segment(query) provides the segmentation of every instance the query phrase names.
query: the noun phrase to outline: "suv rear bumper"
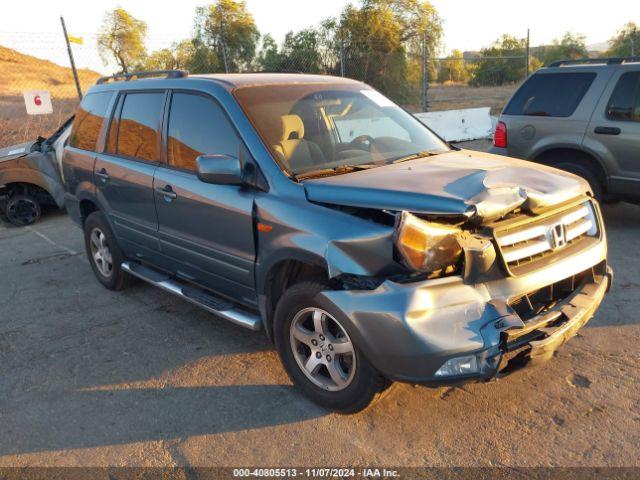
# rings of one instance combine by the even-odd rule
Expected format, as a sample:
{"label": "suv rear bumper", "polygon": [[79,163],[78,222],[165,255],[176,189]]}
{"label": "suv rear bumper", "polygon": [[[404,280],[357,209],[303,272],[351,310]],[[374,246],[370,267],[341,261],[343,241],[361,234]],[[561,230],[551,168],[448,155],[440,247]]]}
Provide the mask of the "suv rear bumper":
{"label": "suv rear bumper", "polygon": [[[392,380],[436,386],[457,384],[472,381],[488,380],[498,375],[508,373],[524,366],[542,363],[553,356],[553,352],[578,331],[594,314],[611,284],[613,273],[606,263],[606,244],[604,239],[587,250],[544,267],[525,276],[503,278],[477,285],[465,285],[458,276],[410,284],[399,284],[387,281],[372,291],[327,291],[321,295],[343,313],[342,320],[367,357],[379,371]],[[569,295],[539,315],[523,320],[509,304],[513,299],[579,275],[582,280]],[[474,355],[479,368],[471,374],[438,377],[435,373],[450,359]],[[589,272],[589,278],[585,280],[583,274]]]}

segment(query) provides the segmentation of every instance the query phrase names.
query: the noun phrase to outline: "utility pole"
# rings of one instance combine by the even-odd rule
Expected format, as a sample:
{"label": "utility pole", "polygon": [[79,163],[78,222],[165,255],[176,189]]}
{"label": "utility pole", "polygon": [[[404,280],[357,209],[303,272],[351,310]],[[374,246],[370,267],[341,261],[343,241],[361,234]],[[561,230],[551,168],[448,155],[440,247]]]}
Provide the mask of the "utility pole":
{"label": "utility pole", "polygon": [[530,31],[531,30],[527,29],[526,48],[525,59],[526,63],[525,72],[526,72],[525,79],[529,77],[530,71]]}
{"label": "utility pole", "polygon": [[429,107],[428,102],[428,90],[429,86],[428,77],[428,57],[429,53],[428,51],[427,34],[428,33],[424,32],[422,42],[422,111],[427,112]]}
{"label": "utility pole", "polygon": [[225,70],[225,73],[229,73],[227,58],[226,43],[224,27],[224,21],[222,18],[220,23],[221,33],[221,40],[220,38],[222,48],[223,62]]}
{"label": "utility pole", "polygon": [[74,79],[79,99],[82,100],[83,96],[79,81],[79,80],[69,40],[64,19],[61,15],[60,19],[67,48],[71,66]]}

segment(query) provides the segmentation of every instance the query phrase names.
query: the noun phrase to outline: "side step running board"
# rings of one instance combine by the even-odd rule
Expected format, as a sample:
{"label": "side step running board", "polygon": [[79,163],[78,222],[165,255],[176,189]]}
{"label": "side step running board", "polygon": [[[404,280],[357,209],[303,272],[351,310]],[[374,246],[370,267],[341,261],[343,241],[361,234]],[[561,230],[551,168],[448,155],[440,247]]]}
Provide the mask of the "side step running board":
{"label": "side step running board", "polygon": [[254,331],[260,330],[262,326],[262,322],[260,317],[238,308],[238,306],[227,300],[215,296],[205,291],[183,283],[177,279],[166,274],[140,264],[135,262],[125,261],[121,266],[124,271],[153,285],[182,298],[187,301],[227,320]]}

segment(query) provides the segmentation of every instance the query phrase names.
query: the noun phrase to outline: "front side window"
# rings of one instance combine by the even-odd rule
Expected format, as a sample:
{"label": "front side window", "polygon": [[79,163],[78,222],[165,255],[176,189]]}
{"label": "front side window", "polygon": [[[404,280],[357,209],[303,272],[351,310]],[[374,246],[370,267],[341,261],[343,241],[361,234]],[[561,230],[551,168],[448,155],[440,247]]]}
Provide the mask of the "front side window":
{"label": "front side window", "polygon": [[550,117],[570,117],[574,113],[596,76],[594,72],[571,72],[567,73],[553,73],[549,74],[539,73],[533,75],[524,83],[511,100],[505,109],[503,114],[510,115],[539,116]]}
{"label": "front side window", "polygon": [[101,92],[99,93],[90,93],[85,96],[79,107],[73,122],[72,131],[70,135],[69,146],[84,150],[95,151],[98,137],[99,136],[109,103],[113,94],[112,92]]}
{"label": "front side window", "polygon": [[627,72],[622,75],[618,81],[607,106],[607,118],[616,121],[633,121],[640,122],[640,72]]}
{"label": "front side window", "polygon": [[125,96],[118,125],[116,154],[147,161],[159,161],[158,133],[164,100],[164,93],[148,93],[129,93]]}
{"label": "front side window", "polygon": [[362,84],[292,83],[290,84],[250,86],[237,88],[234,95],[262,139],[282,168],[296,176],[322,171],[327,174],[343,172],[349,169],[373,168],[413,156],[435,154],[448,151],[449,147],[414,117],[378,92]]}
{"label": "front side window", "polygon": [[172,96],[168,128],[168,164],[174,167],[194,171],[196,170],[196,157],[206,154],[224,154],[238,157],[240,141],[234,129],[219,105],[213,99],[200,95],[176,92]]}

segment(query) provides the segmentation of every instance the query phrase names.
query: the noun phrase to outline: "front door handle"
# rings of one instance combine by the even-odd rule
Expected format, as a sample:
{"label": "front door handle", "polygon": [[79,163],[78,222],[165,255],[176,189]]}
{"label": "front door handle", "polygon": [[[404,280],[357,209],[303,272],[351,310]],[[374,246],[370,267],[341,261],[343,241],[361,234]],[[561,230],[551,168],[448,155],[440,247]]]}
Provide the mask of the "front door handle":
{"label": "front door handle", "polygon": [[95,175],[105,182],[109,180],[110,178],[105,168],[103,168],[95,172]]}
{"label": "front door handle", "polygon": [[617,127],[611,127],[597,126],[594,131],[596,134],[611,135],[618,135],[621,133],[621,129]]}
{"label": "front door handle", "polygon": [[171,185],[166,185],[162,188],[158,188],[155,190],[165,197],[165,200],[169,201],[177,199],[177,195],[176,192],[172,189]]}

